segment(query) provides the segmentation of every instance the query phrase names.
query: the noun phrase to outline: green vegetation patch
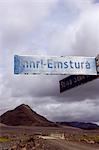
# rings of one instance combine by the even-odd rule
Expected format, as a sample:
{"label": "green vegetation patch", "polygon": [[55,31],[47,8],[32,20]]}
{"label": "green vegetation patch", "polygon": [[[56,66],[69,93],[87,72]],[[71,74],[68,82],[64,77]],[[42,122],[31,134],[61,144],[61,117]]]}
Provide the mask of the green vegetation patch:
{"label": "green vegetation patch", "polygon": [[95,135],[91,136],[92,135],[85,135],[87,136],[82,136],[81,135],[80,140],[82,140],[82,141],[86,139],[86,140],[90,141],[94,141],[95,143],[99,143],[99,135]]}
{"label": "green vegetation patch", "polygon": [[9,138],[5,137],[0,137],[0,142],[2,143],[3,142],[7,142],[11,141]]}

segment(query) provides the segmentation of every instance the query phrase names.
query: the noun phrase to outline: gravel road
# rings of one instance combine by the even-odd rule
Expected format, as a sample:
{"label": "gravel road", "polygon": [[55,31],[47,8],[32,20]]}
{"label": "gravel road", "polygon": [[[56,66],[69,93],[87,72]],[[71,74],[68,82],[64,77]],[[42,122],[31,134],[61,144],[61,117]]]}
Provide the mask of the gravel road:
{"label": "gravel road", "polygon": [[99,147],[98,147],[91,145],[87,145],[74,142],[69,142],[71,141],[68,142],[63,140],[59,140],[55,139],[56,140],[46,140],[46,144],[45,149],[48,150],[99,150]]}

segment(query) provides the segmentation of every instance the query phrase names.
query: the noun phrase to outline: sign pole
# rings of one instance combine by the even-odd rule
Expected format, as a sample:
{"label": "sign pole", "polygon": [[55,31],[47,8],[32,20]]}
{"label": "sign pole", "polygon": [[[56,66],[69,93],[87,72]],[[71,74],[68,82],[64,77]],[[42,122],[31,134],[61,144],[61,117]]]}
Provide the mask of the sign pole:
{"label": "sign pole", "polygon": [[96,58],[96,63],[97,73],[99,76],[99,54]]}

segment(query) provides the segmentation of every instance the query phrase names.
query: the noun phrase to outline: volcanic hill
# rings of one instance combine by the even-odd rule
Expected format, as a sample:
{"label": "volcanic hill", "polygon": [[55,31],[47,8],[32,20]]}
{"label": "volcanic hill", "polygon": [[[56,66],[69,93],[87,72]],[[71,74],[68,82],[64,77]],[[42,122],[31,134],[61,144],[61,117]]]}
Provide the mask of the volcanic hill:
{"label": "volcanic hill", "polygon": [[17,107],[13,110],[8,111],[4,113],[4,114],[0,116],[0,122],[7,125],[12,126],[45,126],[47,127],[52,126],[56,126],[56,124],[48,120],[44,117],[38,114],[29,107],[28,105],[23,104]]}

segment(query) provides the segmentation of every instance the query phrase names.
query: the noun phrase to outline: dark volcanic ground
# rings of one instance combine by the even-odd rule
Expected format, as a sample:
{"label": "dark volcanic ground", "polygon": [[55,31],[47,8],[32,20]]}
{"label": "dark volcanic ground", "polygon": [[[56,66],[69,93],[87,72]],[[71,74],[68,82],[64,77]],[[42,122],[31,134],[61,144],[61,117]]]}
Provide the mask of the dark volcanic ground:
{"label": "dark volcanic ground", "polygon": [[14,109],[6,112],[0,116],[0,150],[99,150],[99,129],[95,130],[84,130],[64,125],[65,124],[57,124],[48,120],[44,117],[38,114],[29,107],[28,105],[22,104]]}
{"label": "dark volcanic ground", "polygon": [[[98,137],[99,135],[99,130],[95,130],[87,131],[70,127],[32,127],[18,126],[20,127],[5,126],[1,125],[0,130],[0,137],[8,138],[9,140],[5,142],[1,142],[0,145],[0,150],[39,150],[99,150],[99,144],[94,142],[93,140],[88,141],[88,137]],[[62,138],[61,134],[65,136]]]}

